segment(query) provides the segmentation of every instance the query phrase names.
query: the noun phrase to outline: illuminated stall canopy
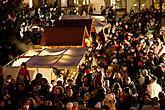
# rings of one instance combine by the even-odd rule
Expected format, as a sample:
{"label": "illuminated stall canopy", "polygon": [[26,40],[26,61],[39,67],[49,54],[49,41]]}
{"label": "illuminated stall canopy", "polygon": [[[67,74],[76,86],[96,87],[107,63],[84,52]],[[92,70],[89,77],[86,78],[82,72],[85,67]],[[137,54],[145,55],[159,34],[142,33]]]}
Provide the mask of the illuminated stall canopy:
{"label": "illuminated stall canopy", "polygon": [[[48,79],[49,83],[50,83],[51,80],[55,80],[57,76],[56,75],[54,72],[54,68],[58,68],[60,70],[69,70],[72,74],[74,73],[73,77],[74,76],[75,76],[78,71],[78,68],[82,63],[85,59],[85,54],[88,49],[88,48],[56,48],[50,49],[51,48],[41,49],[43,50],[32,51],[32,50],[27,52],[20,56],[15,59],[14,62],[9,62],[13,64],[9,64],[3,67],[3,74],[5,78],[8,75],[12,75],[13,78],[16,78],[19,69],[22,62],[26,62],[27,63],[27,67],[30,73],[31,78],[34,79],[36,74],[38,73],[42,73],[44,77]],[[13,66],[10,66],[11,65]]]}
{"label": "illuminated stall canopy", "polygon": [[[55,48],[53,49],[48,48],[41,50],[36,53],[34,51],[29,51],[24,54],[16,59],[13,64],[12,66],[14,67],[18,67],[20,66],[22,62],[26,62],[27,63],[27,67],[33,67],[31,68],[40,67],[50,67],[59,66],[65,64],[67,66],[78,66],[79,63],[82,58],[85,54],[88,48]],[[31,52],[31,54],[29,53]],[[27,56],[28,55],[30,56]],[[73,64],[75,65],[72,65]]]}

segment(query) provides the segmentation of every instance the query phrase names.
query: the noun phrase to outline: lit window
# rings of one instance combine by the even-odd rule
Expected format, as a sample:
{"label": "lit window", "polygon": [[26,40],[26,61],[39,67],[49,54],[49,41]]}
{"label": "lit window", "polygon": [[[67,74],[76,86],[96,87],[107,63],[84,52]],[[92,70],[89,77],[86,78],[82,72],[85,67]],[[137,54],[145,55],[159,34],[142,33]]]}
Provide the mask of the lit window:
{"label": "lit window", "polygon": [[89,5],[89,0],[83,0],[83,5]]}
{"label": "lit window", "polygon": [[74,0],[74,4],[76,5],[80,4],[78,2],[78,0]]}

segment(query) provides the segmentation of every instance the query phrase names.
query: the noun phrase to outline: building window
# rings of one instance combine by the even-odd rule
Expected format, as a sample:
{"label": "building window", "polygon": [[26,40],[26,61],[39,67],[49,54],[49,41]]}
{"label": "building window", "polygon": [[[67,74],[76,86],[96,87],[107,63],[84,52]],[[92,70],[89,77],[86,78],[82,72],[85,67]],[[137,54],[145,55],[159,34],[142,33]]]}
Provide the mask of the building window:
{"label": "building window", "polygon": [[111,0],[111,7],[112,5],[114,9],[125,9],[126,7],[126,0]]}
{"label": "building window", "polygon": [[76,6],[79,5],[78,0],[74,0],[74,3]]}
{"label": "building window", "polygon": [[72,6],[70,7],[74,6],[74,0],[68,0],[68,6]]}
{"label": "building window", "polygon": [[67,7],[68,6],[67,3],[68,3],[67,0],[61,0],[61,7]]}
{"label": "building window", "polygon": [[89,0],[83,0],[83,5],[89,5]]}

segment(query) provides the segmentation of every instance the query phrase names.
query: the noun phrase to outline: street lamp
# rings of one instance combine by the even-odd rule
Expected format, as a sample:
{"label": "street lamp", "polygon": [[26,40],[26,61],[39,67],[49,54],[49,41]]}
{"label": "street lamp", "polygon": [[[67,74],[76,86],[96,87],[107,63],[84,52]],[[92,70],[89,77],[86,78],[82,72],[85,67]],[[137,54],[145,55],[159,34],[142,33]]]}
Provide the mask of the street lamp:
{"label": "street lamp", "polygon": [[135,3],[134,6],[135,7],[138,5]]}
{"label": "street lamp", "polygon": [[136,3],[134,4],[135,12],[136,12],[137,3],[136,5]]}
{"label": "street lamp", "polygon": [[145,6],[145,5],[143,2],[142,7],[143,10]]}

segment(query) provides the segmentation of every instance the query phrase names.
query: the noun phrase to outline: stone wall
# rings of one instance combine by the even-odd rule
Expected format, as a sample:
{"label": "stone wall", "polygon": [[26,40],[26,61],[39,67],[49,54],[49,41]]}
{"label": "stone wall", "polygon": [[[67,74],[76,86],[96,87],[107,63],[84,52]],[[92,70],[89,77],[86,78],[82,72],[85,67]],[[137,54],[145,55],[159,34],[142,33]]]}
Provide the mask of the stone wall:
{"label": "stone wall", "polygon": [[[100,12],[100,10],[101,6],[105,6],[103,7],[107,6],[105,4],[105,0],[90,0],[90,3],[93,4],[93,9],[94,7],[96,12]],[[106,3],[107,3],[107,2],[106,1]]]}
{"label": "stone wall", "polygon": [[[132,0],[127,0],[127,12],[129,12],[131,8],[131,7],[135,10],[136,8],[136,11],[139,11],[139,1],[140,1],[140,10],[144,8],[149,8],[152,4],[152,0]],[[137,6],[135,7],[134,5],[136,2]],[[145,4],[143,7],[142,4]]]}
{"label": "stone wall", "polygon": [[[92,3],[93,8],[97,9],[94,11],[99,12],[100,12],[100,7],[103,6],[105,7],[110,6],[112,0],[90,0],[91,5]],[[133,9],[137,8],[136,9],[137,12],[139,9],[139,5],[138,7],[139,3],[139,0],[126,0],[127,2],[127,11],[128,13],[132,6]],[[141,6],[144,2],[145,5],[144,8],[149,8],[152,3],[152,0],[140,0],[141,2]],[[33,1],[33,5],[36,7],[39,7],[40,3],[39,0],[32,0]],[[46,0],[47,4],[50,5],[51,5],[51,4],[53,0]],[[61,0],[57,0],[58,7],[59,6],[61,6]],[[83,4],[83,0],[78,0],[78,1],[81,5]],[[125,7],[125,0],[121,0],[123,1],[122,3]],[[28,3],[30,0],[24,0],[25,3]],[[137,6],[135,8],[134,5],[136,2]],[[144,7],[140,6],[142,10],[142,8]]]}

